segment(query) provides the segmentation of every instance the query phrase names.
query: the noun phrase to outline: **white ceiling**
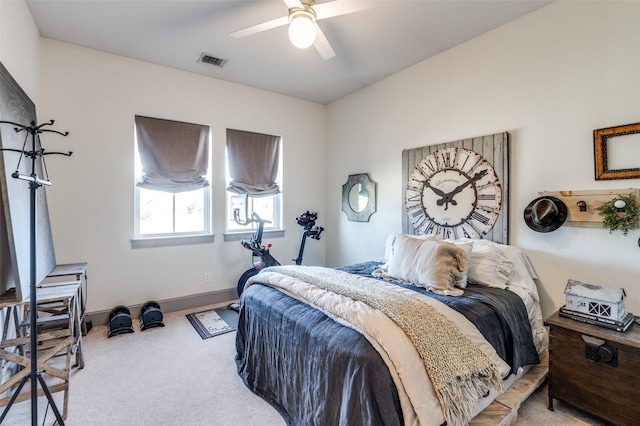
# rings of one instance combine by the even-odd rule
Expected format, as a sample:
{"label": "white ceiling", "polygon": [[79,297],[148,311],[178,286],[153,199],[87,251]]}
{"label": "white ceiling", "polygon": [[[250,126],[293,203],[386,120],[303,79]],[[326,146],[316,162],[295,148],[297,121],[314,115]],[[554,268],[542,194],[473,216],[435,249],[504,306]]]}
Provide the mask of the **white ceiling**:
{"label": "white ceiling", "polygon": [[[107,0],[26,0],[41,36],[99,50],[320,103],[327,104],[352,92],[546,5],[550,0],[387,0],[335,0],[373,3],[378,7],[367,10],[317,21],[337,55],[325,62],[313,47],[301,51],[290,44],[285,26],[238,39],[230,37],[231,32],[286,15],[288,9],[282,0],[212,0],[208,1],[134,0],[123,1]],[[197,62],[203,52],[228,61],[223,68]]]}

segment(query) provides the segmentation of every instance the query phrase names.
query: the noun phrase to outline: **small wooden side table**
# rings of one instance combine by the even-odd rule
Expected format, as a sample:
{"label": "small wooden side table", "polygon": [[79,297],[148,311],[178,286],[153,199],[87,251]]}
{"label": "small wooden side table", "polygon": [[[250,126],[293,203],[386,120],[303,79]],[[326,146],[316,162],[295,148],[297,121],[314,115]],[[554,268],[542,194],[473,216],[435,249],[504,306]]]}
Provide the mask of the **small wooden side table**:
{"label": "small wooden side table", "polygon": [[[557,311],[545,320],[545,325],[550,325],[549,358],[549,409],[553,411],[553,398],[558,399],[614,424],[623,425],[637,425],[640,419],[640,325],[634,323],[626,332],[620,332],[559,316]],[[595,345],[595,356],[593,343],[604,345],[600,350]],[[587,342],[591,342],[591,350],[587,351]]]}
{"label": "small wooden side table", "polygon": [[[77,296],[74,300],[76,314],[72,325],[73,351],[76,357],[75,367],[84,368],[84,360],[82,352],[82,336],[87,334],[90,328],[85,321],[85,312],[87,292],[87,263],[74,263],[72,264],[63,264],[57,265],[46,277],[39,286],[39,288],[52,290],[55,288],[63,289],[64,287],[69,286],[77,291]],[[38,308],[39,312],[45,312],[51,316],[65,315],[65,306],[54,304],[49,306],[39,303]],[[49,323],[49,327],[64,326],[63,322],[54,323],[53,321]],[[69,276],[73,279],[69,281]]]}
{"label": "small wooden side table", "polygon": [[[51,393],[64,391],[63,419],[67,417],[69,383],[71,367],[70,363],[74,347],[74,333],[79,335],[78,306],[79,284],[39,288],[36,289],[37,305],[38,310],[47,311],[54,309],[59,313],[37,318],[38,358],[38,369],[47,375],[52,381],[47,385]],[[15,364],[20,369],[11,378],[0,384],[0,394],[12,388],[31,372],[30,336],[34,331],[30,329],[29,314],[29,300],[12,300],[5,296],[0,303],[0,310],[8,309],[8,318],[17,324],[16,337],[11,339],[4,331],[0,345],[0,360]],[[66,359],[63,369],[50,364],[51,359],[58,355],[64,355]],[[30,391],[23,389],[14,401],[19,402],[30,399]],[[0,398],[0,406],[7,406],[11,397]],[[51,328],[46,327],[57,322],[64,324]],[[38,396],[44,395],[43,389],[38,389]],[[17,318],[20,309],[22,313],[22,320]]]}
{"label": "small wooden side table", "polygon": [[[88,333],[87,325],[85,321],[85,312],[88,288],[87,275],[87,262],[82,263],[58,264],[47,276],[40,285],[43,286],[58,285],[73,284],[80,283],[79,294],[79,308],[81,328],[84,335]],[[67,281],[70,277],[75,277],[75,280]]]}

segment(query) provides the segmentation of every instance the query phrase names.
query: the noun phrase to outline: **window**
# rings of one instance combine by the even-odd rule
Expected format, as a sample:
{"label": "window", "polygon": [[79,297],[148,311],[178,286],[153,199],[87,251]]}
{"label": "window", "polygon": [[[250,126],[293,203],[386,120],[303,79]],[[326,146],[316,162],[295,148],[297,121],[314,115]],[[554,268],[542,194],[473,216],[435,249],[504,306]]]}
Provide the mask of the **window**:
{"label": "window", "polygon": [[209,234],[208,220],[209,212],[209,187],[180,193],[170,193],[137,187],[139,213],[138,218],[138,231],[136,237],[150,237],[178,235]]}
{"label": "window", "polygon": [[[255,223],[246,224],[246,220],[252,218],[254,212],[263,219],[270,222],[263,227],[267,231],[282,230],[281,212],[282,196],[280,189],[282,160],[281,155],[281,137],[237,130],[227,129],[227,217],[226,224],[227,232],[246,232],[256,227]],[[239,220],[235,220],[236,213]]]}
{"label": "window", "polygon": [[135,232],[134,239],[169,237],[187,237],[211,235],[210,194],[210,160],[209,156],[211,135],[208,126],[144,117],[136,116],[135,147]]}
{"label": "window", "polygon": [[265,231],[281,229],[281,194],[277,194],[264,197],[252,197],[244,195],[237,195],[227,192],[227,231],[232,232],[238,231],[241,232],[247,232],[248,228],[254,228],[257,226],[254,222],[249,225],[242,225],[234,220],[234,211],[238,212],[240,222],[245,222],[247,218],[251,218],[254,212],[267,222],[264,226]]}

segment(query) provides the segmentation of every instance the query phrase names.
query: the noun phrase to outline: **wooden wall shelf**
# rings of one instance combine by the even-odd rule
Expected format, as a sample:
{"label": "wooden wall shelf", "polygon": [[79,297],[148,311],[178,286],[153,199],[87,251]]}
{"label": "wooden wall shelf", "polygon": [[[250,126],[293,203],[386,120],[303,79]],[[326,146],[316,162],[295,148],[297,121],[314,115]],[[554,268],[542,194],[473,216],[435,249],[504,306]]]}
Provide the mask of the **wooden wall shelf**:
{"label": "wooden wall shelf", "polygon": [[[594,227],[602,228],[603,216],[600,215],[596,209],[605,203],[619,196],[634,196],[636,200],[640,200],[640,189],[636,188],[627,188],[625,189],[597,190],[557,191],[547,191],[539,192],[539,196],[552,196],[557,198],[564,202],[567,207],[568,213],[564,226],[571,226]],[[586,210],[582,212],[577,204],[582,201],[586,203]]]}

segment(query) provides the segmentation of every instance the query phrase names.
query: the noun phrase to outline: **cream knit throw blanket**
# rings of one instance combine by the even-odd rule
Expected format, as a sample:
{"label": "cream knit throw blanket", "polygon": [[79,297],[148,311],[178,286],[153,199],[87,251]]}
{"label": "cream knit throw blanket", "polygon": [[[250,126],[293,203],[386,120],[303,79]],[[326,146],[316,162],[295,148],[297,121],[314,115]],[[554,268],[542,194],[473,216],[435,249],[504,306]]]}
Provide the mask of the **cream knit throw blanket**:
{"label": "cream knit throw blanket", "polygon": [[492,389],[503,390],[501,378],[496,367],[486,355],[446,317],[429,305],[396,290],[392,286],[382,285],[378,281],[332,269],[316,267],[276,266],[268,270],[305,281],[318,287],[362,302],[382,312],[401,328],[413,343],[422,360],[442,408],[443,415],[449,424],[465,424],[469,422],[472,410],[479,400]]}

